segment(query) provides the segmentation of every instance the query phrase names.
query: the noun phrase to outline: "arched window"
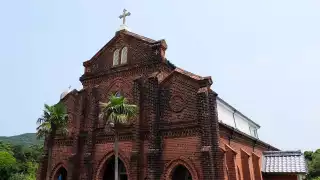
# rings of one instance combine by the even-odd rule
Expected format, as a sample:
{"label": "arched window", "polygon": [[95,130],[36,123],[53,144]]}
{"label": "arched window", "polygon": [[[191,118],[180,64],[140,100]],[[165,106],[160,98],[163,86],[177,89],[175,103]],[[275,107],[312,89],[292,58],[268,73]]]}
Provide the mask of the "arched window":
{"label": "arched window", "polygon": [[126,47],[124,47],[121,52],[121,64],[123,64],[127,63],[127,58],[128,48]]}
{"label": "arched window", "polygon": [[192,180],[192,177],[190,173],[187,168],[182,165],[178,165],[177,168],[176,166],[172,174],[172,180]]}
{"label": "arched window", "polygon": [[[115,176],[114,170],[115,164],[115,156],[113,156],[106,162],[105,167],[105,169],[103,175],[103,180],[113,180]],[[121,180],[128,180],[128,177],[125,166],[122,160],[119,157],[118,162],[118,175],[119,175],[118,179]]]}
{"label": "arched window", "polygon": [[61,167],[57,172],[57,173],[54,179],[57,180],[67,180],[67,172],[65,168]]}
{"label": "arched window", "polygon": [[113,65],[118,65],[119,63],[119,55],[120,49],[116,49],[114,52],[113,57]]}

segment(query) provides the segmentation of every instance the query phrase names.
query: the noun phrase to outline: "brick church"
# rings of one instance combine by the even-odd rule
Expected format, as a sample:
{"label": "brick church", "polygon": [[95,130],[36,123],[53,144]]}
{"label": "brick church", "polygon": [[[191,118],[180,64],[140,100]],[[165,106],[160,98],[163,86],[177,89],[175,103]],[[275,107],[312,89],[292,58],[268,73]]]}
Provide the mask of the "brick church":
{"label": "brick church", "polygon": [[158,41],[141,36],[132,32],[123,24],[110,41],[89,60],[83,63],[84,73],[80,78],[83,88],[79,90],[66,91],[61,96],[61,101],[66,104],[68,113],[68,123],[69,133],[66,138],[57,134],[50,148],[45,141],[45,152],[40,163],[37,180],[114,180],[114,137],[113,132],[105,131],[104,122],[99,121],[99,101],[107,102],[110,93],[122,93],[131,103],[139,106],[139,114],[133,123],[122,127],[119,134],[119,180],[267,180],[288,179],[299,180],[307,172],[303,155],[300,151],[281,151],[275,147],[260,140],[258,136],[259,125],[241,113],[222,99],[218,95],[210,86],[214,83],[209,75],[205,77],[193,74],[175,66],[166,59],[166,53],[167,45],[164,39]]}

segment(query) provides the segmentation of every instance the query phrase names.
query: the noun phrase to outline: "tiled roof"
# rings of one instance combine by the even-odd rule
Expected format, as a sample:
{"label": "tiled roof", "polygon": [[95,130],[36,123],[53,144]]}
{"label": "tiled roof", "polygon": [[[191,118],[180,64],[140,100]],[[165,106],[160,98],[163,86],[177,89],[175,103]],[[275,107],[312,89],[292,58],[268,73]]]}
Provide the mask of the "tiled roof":
{"label": "tiled roof", "polygon": [[306,163],[303,153],[300,152],[302,151],[266,151],[264,152],[263,153],[263,167],[262,171],[266,173],[305,173],[307,172]]}

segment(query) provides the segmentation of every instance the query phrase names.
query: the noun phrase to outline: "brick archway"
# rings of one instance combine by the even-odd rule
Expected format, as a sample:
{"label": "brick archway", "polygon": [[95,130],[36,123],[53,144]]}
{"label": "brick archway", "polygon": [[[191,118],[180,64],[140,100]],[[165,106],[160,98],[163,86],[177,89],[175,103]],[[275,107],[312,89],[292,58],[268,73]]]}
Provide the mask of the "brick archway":
{"label": "brick archway", "polygon": [[[114,151],[110,151],[100,160],[98,165],[97,168],[98,168],[95,174],[94,180],[103,180],[104,173],[105,167],[106,164],[109,159],[113,156],[114,156]],[[124,153],[119,150],[119,158],[123,163],[125,167],[128,179],[130,179],[130,167],[128,158],[127,158],[123,155]]]}
{"label": "brick archway", "polygon": [[172,180],[172,175],[176,167],[178,167],[180,165],[186,168],[189,172],[191,174],[192,180],[199,180],[199,177],[195,167],[194,166],[190,160],[186,159],[181,157],[181,158],[170,161],[165,167],[163,177],[162,175],[161,180]]}
{"label": "brick archway", "polygon": [[58,163],[58,164],[54,166],[53,170],[51,172],[49,179],[52,180],[56,180],[57,178],[57,174],[60,170],[62,167],[67,173],[67,169],[64,163]]}

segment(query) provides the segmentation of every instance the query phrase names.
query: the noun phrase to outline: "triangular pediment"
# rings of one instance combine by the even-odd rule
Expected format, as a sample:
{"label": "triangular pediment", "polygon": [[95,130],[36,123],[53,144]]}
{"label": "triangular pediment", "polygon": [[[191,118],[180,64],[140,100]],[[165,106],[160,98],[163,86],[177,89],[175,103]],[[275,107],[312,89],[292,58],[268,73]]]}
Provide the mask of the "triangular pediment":
{"label": "triangular pediment", "polygon": [[104,53],[106,51],[112,52],[117,48],[121,47],[125,45],[130,42],[126,42],[127,39],[130,39],[131,43],[133,41],[138,41],[143,42],[150,46],[151,47],[159,45],[161,45],[165,47],[166,50],[167,46],[167,45],[164,39],[158,41],[145,37],[129,31],[125,30],[120,30],[122,31],[117,31],[114,37],[101,48],[90,60],[84,62],[84,66],[85,64],[89,64],[96,59],[98,59],[100,55]]}
{"label": "triangular pediment", "polygon": [[190,80],[190,81],[194,82],[200,86],[198,87],[210,87],[212,84],[212,80],[210,76],[206,77],[203,77],[192,73],[180,68],[177,67],[160,83],[163,84],[163,85],[171,82],[169,81],[175,77],[182,77],[186,80]]}
{"label": "triangular pediment", "polygon": [[[126,30],[122,30],[117,32],[116,32],[115,36],[104,46],[89,60],[83,63],[85,67],[85,72],[84,76],[89,75],[100,73],[103,71],[107,71],[111,69],[115,69],[117,67],[128,67],[139,64],[149,62],[155,59],[159,59],[164,58],[164,52],[167,47],[165,40],[160,40],[158,41],[136,34]],[[113,63],[114,54],[117,50],[119,55],[119,60],[122,60],[122,57],[126,57],[127,60],[126,63],[120,63],[116,65]],[[126,47],[126,51],[125,55],[122,54],[122,50]]]}

